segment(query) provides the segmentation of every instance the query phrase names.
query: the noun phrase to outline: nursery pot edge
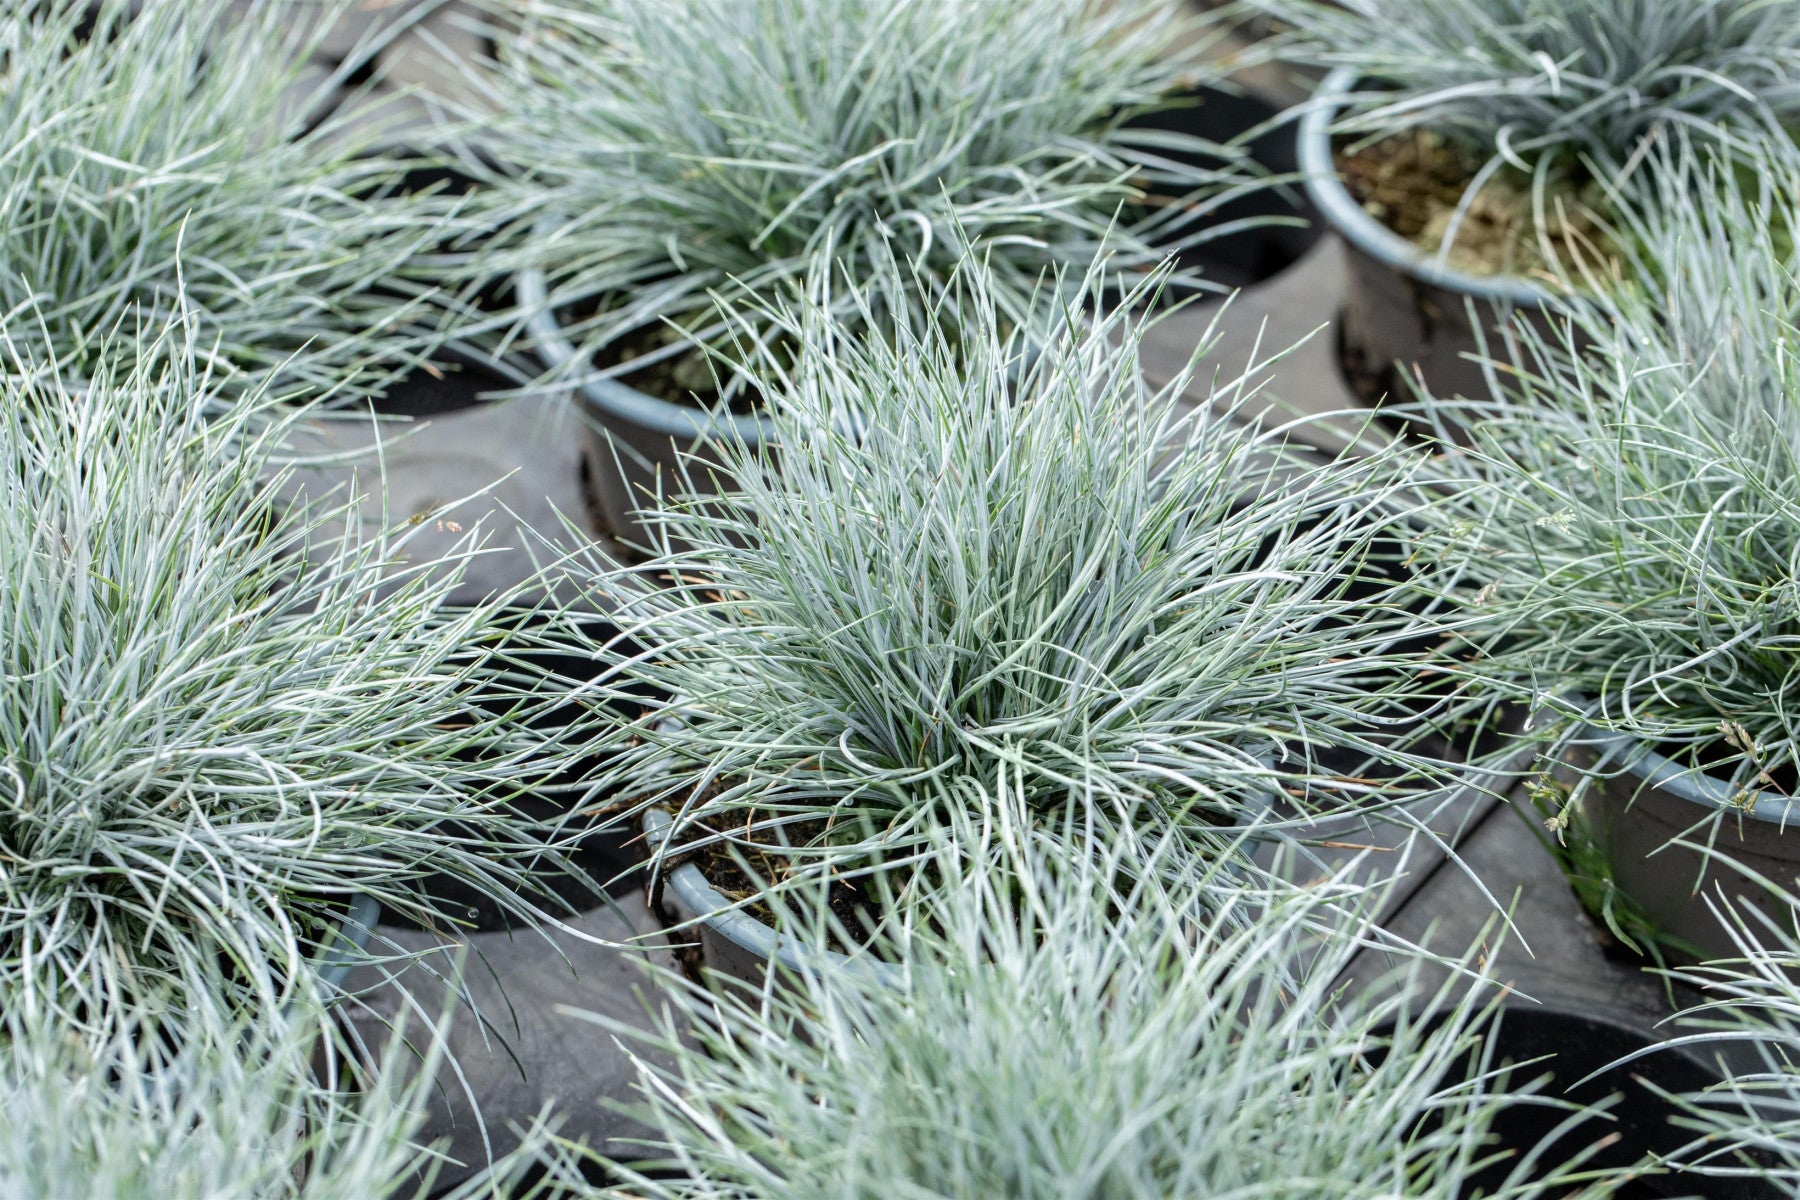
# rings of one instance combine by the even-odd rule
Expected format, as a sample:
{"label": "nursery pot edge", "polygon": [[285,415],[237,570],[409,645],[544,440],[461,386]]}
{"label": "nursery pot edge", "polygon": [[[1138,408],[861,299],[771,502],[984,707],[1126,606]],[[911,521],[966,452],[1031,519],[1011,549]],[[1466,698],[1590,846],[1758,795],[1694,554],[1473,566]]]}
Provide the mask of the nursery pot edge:
{"label": "nursery pot edge", "polygon": [[374,897],[364,893],[355,893],[350,899],[348,907],[341,921],[333,927],[331,940],[319,963],[319,977],[328,989],[335,992],[340,991],[351,970],[365,958],[364,952],[380,913],[380,904]]}
{"label": "nursery pot edge", "polygon": [[[1313,204],[1342,239],[1347,276],[1337,327],[1346,382],[1368,403],[1405,398],[1408,384],[1416,381],[1432,397],[1486,401],[1493,385],[1486,357],[1505,361],[1513,356],[1510,332],[1515,321],[1531,325],[1552,342],[1561,335],[1553,318],[1570,310],[1566,300],[1548,287],[1516,275],[1476,276],[1438,262],[1436,256],[1380,223],[1351,196],[1333,157],[1332,124],[1357,79],[1351,71],[1341,68],[1328,76],[1303,112],[1297,137],[1297,154],[1304,183]],[[1461,441],[1467,431],[1452,430]]]}
{"label": "nursery pot edge", "polygon": [[[766,416],[717,412],[648,395],[616,379],[594,377],[591,371],[577,384],[587,413],[585,458],[593,508],[612,534],[626,544],[642,544],[649,539],[635,513],[663,491],[665,480],[677,477],[686,456],[706,457],[703,446],[733,439],[753,448],[778,441],[778,426]],[[540,362],[554,371],[572,371],[580,352],[567,336],[549,302],[547,278],[541,269],[531,268],[518,272],[513,283],[520,303],[529,311],[526,327]]]}
{"label": "nursery pot edge", "polygon": [[1350,194],[1337,171],[1332,145],[1332,121],[1359,79],[1353,67],[1337,67],[1323,79],[1301,117],[1297,135],[1298,160],[1309,197],[1335,230],[1356,248],[1385,265],[1434,287],[1509,307],[1555,305],[1556,297],[1544,288],[1518,276],[1477,276],[1453,268],[1369,215]]}
{"label": "nursery pot edge", "polygon": [[[1800,802],[1761,790],[1752,805],[1735,804],[1730,786],[1700,771],[1681,765],[1635,737],[1583,726],[1578,735],[1593,757],[1597,774],[1587,802],[1598,806],[1603,841],[1616,887],[1640,906],[1661,931],[1679,938],[1711,958],[1736,957],[1741,953],[1705,902],[1720,880],[1727,881],[1725,890],[1792,930],[1796,914],[1780,912],[1776,899],[1730,866],[1734,864],[1791,890],[1800,874]],[[1743,836],[1730,818],[1720,826],[1715,844],[1718,859],[1669,842],[1721,809],[1741,815]],[[1704,873],[1706,888],[1697,894],[1691,884]]]}
{"label": "nursery pot edge", "polygon": [[[901,973],[893,964],[853,958],[832,950],[807,946],[749,915],[711,886],[697,866],[690,862],[657,872],[665,892],[682,920],[694,922],[700,932],[705,964],[715,972],[753,986],[761,986],[771,961],[791,970],[867,972],[890,986],[899,986]],[[648,809],[643,816],[644,839],[654,851],[670,834],[674,819],[660,809]]]}
{"label": "nursery pot edge", "polygon": [[[688,442],[732,433],[752,447],[776,436],[776,424],[771,420],[757,416],[710,412],[702,407],[675,403],[649,395],[611,378],[588,378],[579,385],[584,398],[609,427],[616,423],[637,427],[645,431]],[[578,357],[578,350],[564,333],[553,309],[548,304],[548,283],[542,269],[525,268],[514,279],[519,302],[531,312],[525,324],[537,353],[547,368],[566,369]]]}

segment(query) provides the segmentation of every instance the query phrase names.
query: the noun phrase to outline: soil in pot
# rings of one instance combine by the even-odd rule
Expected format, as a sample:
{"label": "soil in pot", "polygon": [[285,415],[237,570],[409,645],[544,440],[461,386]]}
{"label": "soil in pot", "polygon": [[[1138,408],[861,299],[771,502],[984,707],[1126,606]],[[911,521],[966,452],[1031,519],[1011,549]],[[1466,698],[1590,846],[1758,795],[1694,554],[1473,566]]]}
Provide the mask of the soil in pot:
{"label": "soil in pot", "polygon": [[[1306,164],[1308,191],[1345,240],[1347,276],[1339,329],[1347,355],[1344,372],[1353,391],[1366,401],[1411,399],[1390,366],[1399,361],[1405,382],[1417,377],[1434,397],[1486,400],[1492,391],[1488,371],[1470,358],[1485,351],[1506,360],[1510,346],[1496,334],[1520,320],[1555,341],[1560,288],[1543,277],[1528,181],[1519,174],[1491,179],[1457,233],[1458,243],[1479,247],[1484,252],[1439,265],[1434,248],[1418,239],[1434,236],[1440,241],[1483,162],[1454,149],[1430,132],[1367,143],[1331,137],[1328,127],[1357,80],[1342,67],[1325,78],[1301,123],[1300,146]],[[1613,251],[1594,236],[1582,203],[1595,195],[1586,179],[1548,180],[1547,219],[1565,225],[1562,245],[1544,238],[1548,255],[1567,265],[1602,271]],[[1452,414],[1447,433],[1466,442],[1467,432]]]}
{"label": "soil in pot", "polygon": [[[1544,229],[1535,220],[1529,178],[1506,168],[1482,185],[1456,227],[1456,237],[1446,261],[1450,268],[1473,277],[1543,277],[1547,274],[1546,250],[1565,266],[1614,271],[1618,253],[1593,214],[1602,206],[1600,185],[1592,179],[1567,179],[1551,188]],[[1416,130],[1363,145],[1337,138],[1334,159],[1346,191],[1371,217],[1430,256],[1440,251],[1467,190],[1482,164],[1478,155],[1428,130]],[[1393,360],[1372,352],[1363,338],[1348,337],[1345,321],[1334,330],[1342,375],[1351,392],[1369,408],[1414,400],[1414,389]],[[1429,369],[1426,386],[1438,396],[1486,394],[1476,382],[1479,368],[1459,361],[1462,353],[1478,350],[1472,335],[1453,337],[1439,355],[1455,365]],[[1444,305],[1458,302],[1450,295],[1415,286],[1403,290],[1417,307],[1424,349],[1435,343],[1435,329],[1452,329],[1467,319],[1466,314],[1444,311]],[[1413,421],[1378,417],[1387,430],[1416,441],[1428,432]],[[1371,311],[1367,319],[1386,319]]]}
{"label": "soil in pot", "polygon": [[[594,360],[599,367],[616,372],[617,381],[655,399],[678,405],[716,410],[723,399],[720,383],[731,380],[729,360],[721,361],[704,349],[689,343],[685,335],[667,324],[635,328],[603,348]],[[739,379],[723,409],[738,416],[756,415],[766,408],[766,399],[753,380]],[[565,328],[595,314],[597,307],[561,309],[557,321]],[[778,341],[772,351],[785,364],[791,364],[795,354]],[[675,345],[685,344],[681,350],[640,363]]]}
{"label": "soil in pot", "polygon": [[[711,357],[706,350],[691,344],[676,352],[634,367],[628,365],[686,341],[686,336],[671,326],[659,324],[636,329],[610,343],[596,358],[597,365],[606,369],[626,368],[618,375],[619,381],[639,392],[670,403],[716,409],[722,400],[720,384],[728,368]],[[735,415],[755,414],[765,406],[761,392],[753,386],[741,385],[733,390],[725,409]]]}
{"label": "soil in pot", "polygon": [[[690,861],[700,872],[705,881],[729,901],[747,901],[739,911],[771,928],[778,922],[775,907],[759,896],[768,885],[781,882],[792,874],[791,860],[775,852],[774,832],[765,839],[752,838],[752,842],[763,841],[771,848],[766,852],[744,846],[742,836],[733,843],[714,843],[674,855],[660,867],[665,872]],[[876,925],[875,900],[861,879],[833,878],[828,891],[827,904],[834,923],[824,947],[842,955],[867,950],[867,944],[847,945],[843,935],[872,930]],[[816,845],[825,829],[822,820],[784,828],[789,844]],[[700,837],[703,827],[693,830]]]}
{"label": "soil in pot", "polygon": [[[1459,225],[1447,259],[1449,267],[1477,276],[1531,276],[1545,270],[1544,242],[1562,263],[1602,262],[1613,255],[1606,235],[1593,215],[1601,206],[1601,186],[1592,179],[1566,179],[1553,186],[1541,229],[1534,218],[1530,180],[1514,170],[1502,169],[1478,189]],[[1339,139],[1334,157],[1345,188],[1370,216],[1430,254],[1439,252],[1468,188],[1483,164],[1478,155],[1422,128],[1361,145]]]}

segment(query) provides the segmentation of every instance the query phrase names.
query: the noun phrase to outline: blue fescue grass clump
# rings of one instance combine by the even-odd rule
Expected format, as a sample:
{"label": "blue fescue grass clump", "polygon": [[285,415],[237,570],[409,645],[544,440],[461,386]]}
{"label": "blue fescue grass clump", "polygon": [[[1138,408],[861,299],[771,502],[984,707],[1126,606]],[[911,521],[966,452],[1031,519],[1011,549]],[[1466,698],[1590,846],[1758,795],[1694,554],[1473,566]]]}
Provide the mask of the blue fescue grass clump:
{"label": "blue fescue grass clump", "polygon": [[[1488,1037],[1496,990],[1462,959],[1442,985],[1429,984],[1427,957],[1384,938],[1373,922],[1383,891],[1328,877],[1305,889],[1233,890],[1205,871],[1165,871],[1113,846],[1071,856],[1066,841],[1028,835],[1007,853],[1008,868],[962,876],[912,910],[894,984],[867,973],[828,968],[717,996],[678,978],[669,981],[683,1019],[667,1014],[660,1037],[615,1027],[629,1045],[651,1045],[665,1066],[640,1065],[641,1113],[653,1128],[634,1165],[610,1164],[621,1182],[598,1195],[666,1200],[995,1196],[1135,1200],[1177,1196],[1460,1197],[1474,1173],[1499,1161],[1490,1137],[1503,1114],[1550,1101],[1501,1071]],[[1593,1197],[1610,1194],[1610,1178],[1583,1179],[1583,1148],[1608,1135],[1604,1123],[1571,1114],[1558,1146],[1522,1146],[1496,1170],[1499,1197]],[[1393,987],[1344,992],[1338,975],[1366,945],[1397,954]]]}
{"label": "blue fescue grass clump", "polygon": [[0,104],[0,320],[11,343],[34,362],[56,361],[77,380],[102,369],[100,353],[181,316],[197,320],[197,349],[224,379],[226,369],[285,391],[330,391],[345,398],[344,376],[362,371],[369,387],[420,359],[441,335],[449,307],[414,270],[417,260],[458,233],[457,203],[440,194],[396,195],[397,159],[382,149],[393,135],[365,112],[367,96],[340,103],[347,78],[312,66],[311,52],[343,0],[319,5],[314,19],[290,24],[283,5],[209,0],[105,0],[91,11],[85,0],[42,0],[0,17],[6,83]]}
{"label": "blue fescue grass clump", "polygon": [[[643,516],[667,551],[638,568],[598,572],[593,584],[631,640],[599,651],[615,681],[667,699],[618,734],[613,793],[678,812],[678,835],[791,844],[783,870],[815,877],[901,861],[951,815],[978,813],[1014,787],[1051,822],[1073,809],[1118,829],[1180,829],[1197,838],[1267,820],[1277,796],[1294,816],[1388,811],[1437,787],[1439,765],[1408,748],[1408,738],[1454,711],[1400,595],[1392,530],[1405,516],[1405,467],[1397,450],[1321,470],[1278,426],[1251,420],[1247,385],[1219,380],[1207,405],[1173,406],[1189,379],[1153,389],[1137,364],[1143,326],[1126,303],[1101,319],[1051,285],[1029,333],[1007,319],[976,264],[957,298],[932,311],[924,330],[871,339],[834,320],[824,302],[769,313],[799,356],[763,359],[757,381],[785,426],[779,459],[727,444],[715,450],[736,483],[719,496],[671,496]],[[707,462],[695,461],[693,483],[709,492]]]}
{"label": "blue fescue grass clump", "polygon": [[[1653,156],[1634,192],[1634,215],[1622,223],[1640,250],[1633,278],[1577,310],[1561,335],[1519,330],[1523,369],[1496,369],[1494,399],[1480,403],[1427,398],[1422,414],[1467,425],[1467,443],[1443,436],[1435,459],[1449,503],[1430,507],[1428,554],[1471,596],[1458,633],[1469,649],[1465,669],[1480,685],[1539,708],[1543,726],[1573,736],[1583,724],[1638,740],[1728,783],[1734,795],[1791,794],[1800,751],[1800,722],[1793,703],[1800,666],[1795,580],[1800,564],[1800,296],[1793,239],[1798,158],[1790,147],[1761,157],[1714,156],[1692,146]],[[1705,206],[1680,201],[1701,191],[1716,198]]]}
{"label": "blue fescue grass clump", "polygon": [[59,1010],[72,1028],[107,1027],[146,995],[185,986],[210,964],[225,963],[235,1002],[270,1008],[302,981],[356,894],[418,921],[446,919],[420,889],[427,876],[451,880],[526,918],[542,873],[560,863],[552,832],[519,814],[516,797],[574,762],[546,679],[518,667],[502,649],[517,618],[497,601],[453,608],[448,601],[477,542],[467,540],[440,563],[405,563],[411,529],[374,529],[358,521],[354,494],[294,507],[281,465],[301,417],[258,392],[225,398],[185,341],[191,329],[104,358],[134,361],[70,388],[56,364],[25,363],[0,383],[0,680],[0,987],[15,1001]]}
{"label": "blue fescue grass clump", "polygon": [[[652,361],[689,352],[675,329],[723,346],[712,292],[758,303],[789,297],[823,266],[838,263],[877,321],[905,323],[935,303],[969,249],[987,259],[1001,306],[1017,314],[1048,269],[1083,270],[1104,247],[1121,274],[1141,274],[1167,254],[1220,232],[1209,215],[1244,178],[1240,154],[1190,135],[1127,128],[1130,118],[1182,100],[1183,91],[1219,73],[1200,53],[1206,39],[1170,0],[671,0],[527,5],[493,93],[493,144],[516,173],[496,181],[496,221],[513,229],[515,250],[481,255],[479,268],[536,267],[548,273],[548,300],[584,354],[615,370],[621,357]],[[917,265],[905,276],[878,269],[897,254]]]}

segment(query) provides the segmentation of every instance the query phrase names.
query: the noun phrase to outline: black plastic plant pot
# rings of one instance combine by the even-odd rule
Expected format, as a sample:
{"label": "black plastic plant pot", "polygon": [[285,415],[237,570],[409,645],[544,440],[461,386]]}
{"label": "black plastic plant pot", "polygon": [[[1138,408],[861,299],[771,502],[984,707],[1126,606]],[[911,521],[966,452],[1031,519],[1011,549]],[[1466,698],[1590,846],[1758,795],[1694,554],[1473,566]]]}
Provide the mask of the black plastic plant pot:
{"label": "black plastic plant pot", "polygon": [[[1325,229],[1306,193],[1296,182],[1300,172],[1299,150],[1294,123],[1280,121],[1280,109],[1252,94],[1204,87],[1180,98],[1176,104],[1140,115],[1127,122],[1124,129],[1179,133],[1223,145],[1260,129],[1244,146],[1251,162],[1272,181],[1241,192],[1208,210],[1201,219],[1207,229],[1237,226],[1177,253],[1176,264],[1225,290],[1259,286],[1293,267],[1321,238]],[[1215,166],[1219,163],[1147,147],[1149,153],[1164,155],[1187,166]],[[1158,197],[1152,189],[1151,203],[1180,203],[1180,196]]]}
{"label": "black plastic plant pot", "polygon": [[[1699,1048],[1663,1048],[1623,1064],[1619,1061],[1654,1044],[1654,1036],[1572,1007],[1518,1003],[1504,1007],[1494,1029],[1494,1066],[1514,1064],[1508,1083],[1517,1087],[1548,1076],[1535,1095],[1584,1108],[1611,1102],[1604,1115],[1557,1134],[1571,1110],[1535,1102],[1512,1105],[1498,1117],[1491,1131],[1491,1151],[1505,1156],[1463,1182],[1462,1196],[1493,1195],[1515,1165],[1536,1147],[1548,1145],[1540,1161],[1551,1168],[1598,1142],[1604,1142],[1583,1167],[1628,1170],[1671,1154],[1690,1143],[1696,1134],[1670,1122],[1680,1111],[1669,1097],[1693,1094],[1722,1081],[1721,1071]],[[1705,1179],[1675,1171],[1650,1171],[1625,1183],[1615,1195],[1619,1200],[1646,1200],[1703,1195],[1713,1200],[1771,1200],[1784,1194],[1761,1179]]]}
{"label": "black plastic plant pot", "polygon": [[[1800,802],[1768,789],[1741,800],[1725,781],[1681,764],[1633,738],[1585,728],[1569,757],[1593,778],[1582,799],[1583,835],[1595,838],[1613,884],[1665,942],[1659,949],[1675,962],[1742,957],[1742,953],[1707,900],[1722,891],[1735,902],[1748,906],[1787,931],[1795,932],[1800,914],[1754,881],[1755,875],[1792,893],[1800,876]],[[1746,913],[1753,929],[1761,929],[1754,913]]]}
{"label": "black plastic plant pot", "polygon": [[[651,540],[637,510],[655,505],[656,499],[686,490],[682,471],[691,473],[697,486],[705,469],[687,461],[689,455],[712,464],[708,448],[721,442],[740,441],[752,450],[776,442],[777,425],[764,416],[713,411],[649,395],[615,379],[591,376],[578,388],[590,432],[584,458],[595,515],[617,540],[629,547],[645,547]],[[517,276],[513,285],[520,304],[531,315],[527,325],[534,347],[545,366],[559,372],[571,372],[579,354],[549,303],[546,276],[539,270],[528,270]]]}
{"label": "black plastic plant pot", "polygon": [[1552,316],[1562,305],[1555,295],[1531,281],[1517,276],[1474,276],[1440,263],[1437,256],[1386,227],[1363,209],[1346,188],[1335,164],[1332,131],[1335,117],[1357,85],[1355,72],[1341,67],[1327,75],[1299,120],[1297,158],[1314,205],[1345,243],[1349,273],[1341,323],[1341,352],[1353,390],[1372,400],[1382,393],[1399,400],[1411,399],[1406,381],[1417,376],[1432,397],[1486,400],[1491,392],[1482,365],[1472,360],[1486,343],[1488,355],[1502,354],[1504,332],[1520,319],[1536,324],[1549,335]]}
{"label": "black plastic plant pot", "polygon": [[379,415],[420,419],[440,417],[484,403],[495,396],[528,386],[531,378],[521,366],[466,342],[452,341],[435,351],[431,365],[419,367],[400,377],[369,401],[368,407]]}
{"label": "black plastic plant pot", "polygon": [[[653,904],[675,928],[695,930],[705,969],[752,987],[761,987],[773,963],[792,971],[805,967],[815,972],[838,971],[866,972],[891,986],[902,986],[902,974],[897,966],[868,955],[852,956],[801,942],[755,916],[714,887],[695,863],[682,857],[678,848],[668,865],[654,866],[655,857],[671,834],[674,822],[670,813],[650,808],[642,817],[643,843],[653,865],[651,892]],[[1264,807],[1248,820],[1254,825],[1278,816],[1276,795],[1264,796]]]}
{"label": "black plastic plant pot", "polygon": [[[544,864],[531,872],[536,888],[520,897],[555,916],[586,912],[607,903],[609,895],[629,893],[643,887],[643,846],[635,831],[605,820],[606,797],[588,796],[586,786],[604,766],[597,757],[583,757],[525,780],[506,808],[523,823],[551,831],[573,871],[560,870],[547,854]],[[487,650],[503,653],[513,670],[568,698],[531,713],[526,727],[549,735],[580,722],[591,722],[594,701],[578,697],[575,690],[599,677],[601,669],[592,657],[560,646],[544,614],[521,607],[511,625],[517,636]],[[420,892],[443,926],[470,932],[496,932],[520,926],[522,919],[497,900],[447,876],[431,875],[420,881]],[[598,615],[580,619],[582,641],[607,642],[617,635],[616,627]],[[474,693],[470,705],[497,711],[513,703],[509,698]],[[403,927],[418,927],[417,921],[390,909],[384,912],[383,921]],[[622,720],[637,716],[636,711],[619,713]],[[478,837],[478,829],[464,831]]]}
{"label": "black plastic plant pot", "polygon": [[[762,987],[774,962],[792,971],[805,968],[817,972],[869,972],[892,985],[899,985],[898,968],[871,958],[852,958],[828,949],[808,946],[745,912],[707,882],[701,870],[691,862],[679,862],[660,871],[653,891],[660,895],[661,905],[677,927],[696,929],[704,967],[711,972],[755,989]],[[651,808],[643,816],[644,842],[653,854],[668,837],[673,821],[668,813]]]}

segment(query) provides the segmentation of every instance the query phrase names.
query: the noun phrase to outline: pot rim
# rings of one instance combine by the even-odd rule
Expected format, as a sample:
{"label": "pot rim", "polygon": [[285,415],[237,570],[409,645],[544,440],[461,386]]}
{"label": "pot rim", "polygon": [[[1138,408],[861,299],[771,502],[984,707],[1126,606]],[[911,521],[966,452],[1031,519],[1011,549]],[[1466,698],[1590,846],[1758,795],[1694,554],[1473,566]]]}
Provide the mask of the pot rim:
{"label": "pot rim", "polygon": [[[696,865],[690,862],[660,873],[665,886],[674,891],[682,906],[695,915],[694,920],[719,936],[762,959],[774,961],[794,971],[849,971],[869,974],[890,987],[900,987],[903,975],[896,965],[864,957],[852,958],[836,951],[807,946],[744,912],[709,884]],[[673,828],[673,817],[663,809],[647,808],[641,818],[647,844],[658,850]]]}
{"label": "pot rim", "polygon": [[[773,420],[765,416],[712,412],[696,406],[679,404],[646,394],[615,379],[589,377],[578,384],[584,398],[609,420],[636,427],[689,444],[701,440],[719,440],[732,435],[751,448],[777,440],[778,428]],[[513,279],[519,302],[530,312],[525,325],[538,358],[552,370],[566,370],[575,363],[579,352],[563,330],[548,300],[547,276],[541,268],[531,267],[520,270]],[[540,221],[537,230],[541,233],[549,222]]]}
{"label": "pot rim", "polygon": [[361,892],[350,895],[348,907],[341,921],[334,927],[332,940],[318,961],[319,979],[330,991],[341,992],[350,971],[367,959],[366,948],[381,911],[379,902],[371,895]]}
{"label": "pot rim", "polygon": [[1783,827],[1800,827],[1800,798],[1791,799],[1760,789],[1752,806],[1733,803],[1734,792],[1727,784],[1699,769],[1682,765],[1655,750],[1651,745],[1632,735],[1605,730],[1585,723],[1578,727],[1577,742],[1595,747],[1600,753],[1598,767],[1616,761],[1621,771],[1635,774],[1651,787],[1698,806],[1716,810],[1732,809],[1759,821]]}
{"label": "pot rim", "polygon": [[1436,257],[1374,219],[1351,197],[1336,168],[1331,146],[1333,121],[1357,82],[1358,75],[1352,67],[1341,66],[1329,72],[1302,111],[1296,137],[1299,165],[1309,197],[1331,226],[1353,246],[1383,264],[1437,288],[1497,304],[1532,307],[1559,306],[1561,301],[1551,292],[1521,276],[1476,276],[1439,263]]}

